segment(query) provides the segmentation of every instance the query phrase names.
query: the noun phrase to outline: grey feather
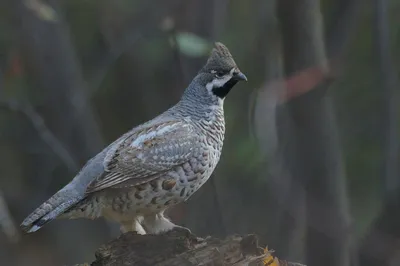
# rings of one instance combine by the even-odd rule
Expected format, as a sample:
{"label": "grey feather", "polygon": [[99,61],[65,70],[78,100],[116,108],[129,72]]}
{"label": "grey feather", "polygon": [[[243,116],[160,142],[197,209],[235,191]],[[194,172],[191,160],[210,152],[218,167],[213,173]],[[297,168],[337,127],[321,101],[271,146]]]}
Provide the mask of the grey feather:
{"label": "grey feather", "polygon": [[59,191],[48,200],[40,206],[34,211],[22,222],[21,227],[24,231],[29,232],[33,232],[39,229],[45,224],[56,218],[60,214],[81,200],[84,197],[76,191],[70,183],[66,187]]}
{"label": "grey feather", "polygon": [[158,123],[153,125],[135,130],[120,141],[107,153],[105,164],[105,172],[88,185],[86,193],[92,193],[106,188],[115,186],[126,181],[130,180],[130,185],[138,185],[150,181],[169,170],[188,161],[192,154],[193,149],[198,143],[198,137],[194,132],[194,127],[185,122],[179,121],[168,121]]}
{"label": "grey feather", "polygon": [[85,191],[89,182],[93,181],[93,176],[97,176],[104,172],[103,162],[106,154],[111,145],[106,148],[96,156],[87,162],[87,163],[73,180],[36,209],[27,217],[24,220],[21,224],[21,228],[26,232],[33,232],[38,230],[45,224],[53,220],[59,215],[67,210],[83,199],[85,198]]}

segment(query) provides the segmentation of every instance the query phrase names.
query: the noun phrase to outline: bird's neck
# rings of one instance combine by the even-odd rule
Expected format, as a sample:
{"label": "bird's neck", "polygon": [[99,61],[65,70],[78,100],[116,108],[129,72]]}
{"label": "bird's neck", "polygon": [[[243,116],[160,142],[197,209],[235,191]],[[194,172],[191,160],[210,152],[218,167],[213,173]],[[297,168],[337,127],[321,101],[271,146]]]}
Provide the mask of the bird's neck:
{"label": "bird's neck", "polygon": [[178,104],[174,107],[176,112],[181,116],[190,119],[194,124],[199,126],[199,128],[206,130],[212,130],[216,128],[223,133],[225,128],[223,104],[224,100],[214,95],[210,95],[206,87],[207,82],[203,81],[197,76],[186,89],[181,99]]}
{"label": "bird's neck", "polygon": [[[219,145],[223,142],[225,131],[225,123],[223,105],[221,104],[208,105],[197,102],[193,99],[183,99],[169,111],[175,116],[178,116],[186,120],[186,119],[190,120],[193,124],[199,131],[208,136],[212,140],[216,141]],[[222,146],[218,146],[218,147],[222,148]]]}
{"label": "bird's neck", "polygon": [[224,114],[223,103],[218,102],[216,103],[211,103],[203,102],[199,99],[194,97],[192,98],[186,98],[181,100],[174,108],[174,112],[175,112],[182,116],[190,118],[193,122],[197,122],[202,120],[213,121],[216,119],[224,119]]}

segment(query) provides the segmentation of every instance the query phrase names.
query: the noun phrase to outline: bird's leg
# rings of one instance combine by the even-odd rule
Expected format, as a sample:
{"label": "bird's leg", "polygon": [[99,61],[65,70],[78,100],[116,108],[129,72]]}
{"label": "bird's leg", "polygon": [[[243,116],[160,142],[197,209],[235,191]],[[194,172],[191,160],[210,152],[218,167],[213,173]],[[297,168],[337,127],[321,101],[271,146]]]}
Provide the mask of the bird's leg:
{"label": "bird's leg", "polygon": [[142,223],[147,233],[152,234],[158,234],[169,231],[173,230],[185,231],[186,234],[191,235],[192,235],[191,231],[187,228],[177,225],[173,223],[164,216],[162,212],[157,214],[149,215],[144,217]]}
{"label": "bird's leg", "polygon": [[204,239],[196,236],[191,232],[191,230],[185,227],[177,225],[168,220],[163,214],[164,213],[157,213],[159,214],[154,214],[149,216],[145,216],[142,222],[143,225],[147,233],[152,234],[159,234],[165,232],[171,232],[172,234],[177,233],[180,235],[184,235],[189,239],[198,243],[200,243],[204,241]]}
{"label": "bird's leg", "polygon": [[146,232],[142,226],[139,222],[140,221],[134,220],[132,228],[133,228],[133,231],[135,231],[139,234],[141,235],[145,235],[146,233]]}
{"label": "bird's leg", "polygon": [[135,218],[134,221],[129,221],[121,223],[120,229],[122,234],[130,231],[135,231],[137,234],[144,235],[146,234],[146,232],[140,223]]}

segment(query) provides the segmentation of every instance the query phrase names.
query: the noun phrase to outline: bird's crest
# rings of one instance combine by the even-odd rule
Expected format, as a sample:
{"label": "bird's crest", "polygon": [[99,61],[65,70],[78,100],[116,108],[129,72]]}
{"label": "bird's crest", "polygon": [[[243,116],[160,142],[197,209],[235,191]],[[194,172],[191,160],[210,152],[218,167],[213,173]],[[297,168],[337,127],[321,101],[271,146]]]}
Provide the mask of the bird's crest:
{"label": "bird's crest", "polygon": [[216,42],[214,48],[213,48],[206,64],[202,69],[204,72],[208,72],[212,70],[221,70],[228,71],[233,68],[237,66],[232,56],[227,47],[223,44],[219,42]]}

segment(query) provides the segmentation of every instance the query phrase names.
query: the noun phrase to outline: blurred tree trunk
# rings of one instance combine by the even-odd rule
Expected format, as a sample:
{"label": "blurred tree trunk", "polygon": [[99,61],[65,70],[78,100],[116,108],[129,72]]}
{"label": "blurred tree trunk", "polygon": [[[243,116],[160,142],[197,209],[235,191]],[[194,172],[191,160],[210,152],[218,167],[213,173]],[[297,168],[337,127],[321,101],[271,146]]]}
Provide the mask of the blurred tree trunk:
{"label": "blurred tree trunk", "polygon": [[[336,124],[331,99],[325,94],[323,83],[320,87],[302,96],[292,100],[287,105],[291,120],[289,128],[284,129],[292,131],[289,137],[293,138],[289,143],[289,152],[292,154],[287,157],[289,168],[295,179],[294,183],[298,185],[292,192],[306,191],[306,206],[307,231],[306,240],[307,245],[306,262],[310,266],[317,265],[345,266],[350,264],[350,221],[344,169]],[[278,5],[278,14],[281,25],[284,54],[284,64],[285,74],[289,76],[303,69],[314,66],[319,67],[322,71],[327,71],[327,61],[324,40],[322,15],[320,9],[320,4],[318,0],[300,0],[295,2],[288,0],[279,0]]]}
{"label": "blurred tree trunk", "polygon": [[34,82],[36,88],[30,88],[30,93],[35,102],[39,102],[38,107],[47,124],[60,139],[70,150],[74,156],[82,163],[95,154],[103,147],[103,142],[96,118],[86,94],[85,82],[82,77],[81,68],[72,45],[67,26],[63,21],[62,14],[57,5],[57,1],[50,1],[51,6],[47,6],[54,12],[55,20],[50,17],[46,20],[39,11],[33,6],[42,4],[36,1],[28,1],[16,0],[12,5],[18,25],[18,32],[19,42],[24,61],[24,65],[30,77]]}
{"label": "blurred tree trunk", "polygon": [[[254,114],[254,122],[255,134],[265,157],[265,162],[268,166],[263,169],[262,174],[268,183],[268,191],[266,201],[269,215],[267,225],[257,233],[263,233],[263,239],[281,255],[301,262],[305,260],[304,240],[306,231],[305,202],[305,194],[303,189],[298,189],[288,164],[288,156],[294,152],[289,149],[294,145],[289,143],[293,138],[291,131],[286,128],[290,119],[290,115],[286,106],[278,104],[284,89],[281,81],[284,75],[283,70],[282,41],[276,11],[276,1],[271,1],[268,7],[262,4],[261,9],[267,9],[263,23],[267,30],[262,31],[261,36],[268,36],[260,49],[266,50],[266,69],[264,85],[256,92]],[[265,206],[259,206],[260,210],[266,208]]]}
{"label": "blurred tree trunk", "polygon": [[[268,39],[262,46],[267,52],[267,71],[265,83],[257,93],[255,99],[254,122],[255,133],[266,159],[268,174],[267,180],[269,189],[268,210],[273,218],[269,219],[264,238],[278,250],[279,254],[298,260],[304,259],[305,215],[305,194],[303,186],[294,177],[295,173],[289,163],[295,159],[289,157],[295,154],[294,150],[295,145],[290,116],[287,106],[279,103],[283,96],[285,88],[282,79],[283,74],[281,59],[280,39],[279,30],[274,20],[275,13],[272,14],[264,15],[268,17],[267,28],[271,30],[267,33]],[[363,2],[359,0],[342,0],[335,3],[327,26],[326,43],[329,60],[335,68],[342,64],[343,54],[350,41],[356,25]],[[310,79],[315,79],[316,83],[313,85],[309,84],[307,90],[313,90],[316,85],[323,81],[320,77],[312,77],[306,73],[311,73],[314,69],[306,69],[288,78],[299,82],[291,82],[292,86],[285,89],[289,91],[294,91],[301,87],[301,75],[307,74]],[[267,9],[276,11],[273,6]],[[275,24],[275,31],[273,29]]]}
{"label": "blurred tree trunk", "polygon": [[383,209],[362,240],[360,246],[359,257],[360,265],[365,266],[379,265],[380,266],[391,266],[400,264],[400,259],[398,251],[400,247],[400,215],[399,211],[400,201],[400,185],[398,167],[399,154],[398,127],[399,116],[398,103],[398,80],[392,58],[390,42],[390,31],[388,11],[389,7],[389,1],[383,0],[375,0],[373,5],[374,9],[374,38],[376,46],[376,53],[378,56],[379,77],[382,84],[382,90],[384,102],[383,106],[382,119],[385,123],[382,132],[382,140],[384,152],[384,156],[382,164],[382,169],[384,181],[384,204]]}
{"label": "blurred tree trunk", "polygon": [[[104,144],[96,119],[95,113],[88,98],[85,83],[82,77],[81,68],[71,41],[67,26],[63,19],[62,12],[58,7],[58,1],[52,0],[47,2],[24,0],[9,0],[10,9],[13,13],[17,41],[23,60],[24,68],[33,87],[25,88],[30,100],[37,111],[43,118],[45,123],[59,140],[65,145],[75,160],[82,164],[102,149]],[[51,166],[56,164],[58,158],[54,156],[45,156],[41,155],[37,160],[41,163],[35,165],[27,180],[35,189],[29,192],[35,191],[34,195],[27,193],[26,198],[20,202],[19,210],[25,214],[30,211],[72,178],[75,173],[69,173],[65,171],[66,167],[56,167],[59,171],[50,172]],[[57,226],[50,226],[49,230],[53,229],[53,237],[66,244],[61,246],[64,255],[73,250],[82,251],[74,257],[84,257],[85,248],[95,247],[102,239],[101,235],[97,238],[88,238],[90,231],[83,228],[81,223],[72,223],[70,229],[60,231],[56,234]],[[77,242],[73,239],[74,235],[69,233],[69,230],[76,230],[82,232],[81,238],[86,240]],[[104,223],[97,223],[91,230],[108,231]],[[47,171],[47,175],[42,174]]]}

